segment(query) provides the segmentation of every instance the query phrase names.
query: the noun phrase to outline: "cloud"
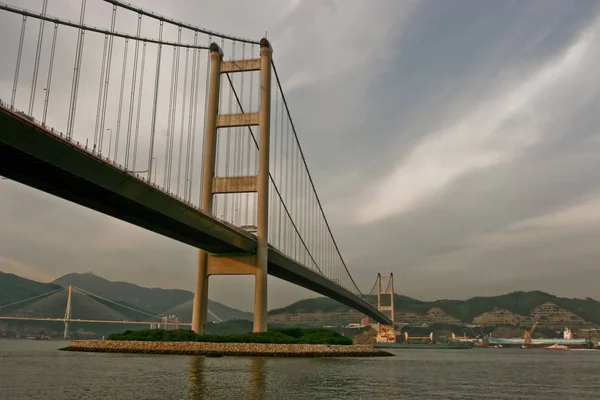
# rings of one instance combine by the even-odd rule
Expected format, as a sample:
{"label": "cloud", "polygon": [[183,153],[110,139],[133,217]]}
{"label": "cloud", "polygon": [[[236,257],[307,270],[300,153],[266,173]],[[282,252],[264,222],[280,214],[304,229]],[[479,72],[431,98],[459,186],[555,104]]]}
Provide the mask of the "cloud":
{"label": "cloud", "polygon": [[41,268],[31,265],[6,257],[0,255],[0,271],[7,273],[11,273],[25,278],[43,282],[49,282],[55,278],[45,270]]}
{"label": "cloud", "polygon": [[[459,121],[436,132],[424,134],[390,174],[369,188],[362,205],[356,209],[357,218],[360,223],[370,223],[404,213],[419,206],[465,174],[511,161],[528,148],[542,140],[554,117],[549,111],[568,112],[569,105],[563,103],[566,96],[577,94],[573,87],[587,83],[587,79],[577,79],[583,74],[590,73],[590,66],[594,64],[599,51],[594,46],[598,37],[598,20],[591,27],[582,32],[568,48],[533,74],[521,78],[518,83],[500,82],[497,89],[489,94],[481,105],[476,105]],[[557,102],[548,105],[548,98]]]}
{"label": "cloud", "polygon": [[[263,1],[258,3],[225,2],[199,6],[194,3],[171,3],[149,0],[136,3],[157,13],[240,36],[259,38],[267,31],[274,48],[274,56],[304,143],[313,143],[323,131],[338,132],[335,120],[318,115],[306,119],[294,112],[305,107],[293,93],[306,93],[311,105],[320,93],[354,99],[351,104],[340,104],[340,113],[349,110],[355,114],[368,101],[352,95],[352,90],[366,87],[362,79],[375,62],[381,70],[391,61],[372,44],[382,42],[409,13],[410,8],[392,2],[378,6],[333,1],[316,4],[304,1],[284,2]],[[130,280],[142,285],[191,288],[194,281],[196,250],[127,224],[8,181],[1,181],[3,203],[0,253],[45,271],[52,277],[69,272],[93,271],[110,279]],[[93,142],[100,70],[104,40],[102,35],[86,33],[74,136],[81,143]],[[65,130],[75,46],[75,29],[60,27],[49,111],[49,125]],[[111,135],[114,152],[117,113],[124,49],[123,40],[115,40],[106,121],[103,150],[106,155]],[[156,58],[156,47],[148,45],[146,58],[144,99],[141,118],[138,169],[145,169],[149,140],[152,87]],[[227,278],[211,279],[211,298],[248,310],[253,286],[246,281]],[[160,164],[164,164],[167,114],[169,71],[172,49],[164,48],[160,92],[156,152]],[[32,71],[32,62],[39,23],[29,18],[16,106],[26,110]],[[276,307],[314,294],[272,278],[270,306]],[[0,44],[2,54],[16,54],[20,27],[19,17],[2,12],[2,31],[14,39]],[[48,46],[52,37],[52,24],[46,23],[35,114],[39,119],[43,100],[42,90],[49,58]],[[110,6],[99,1],[87,5],[85,24],[107,27],[110,21]],[[78,21],[79,5],[67,0],[50,4],[47,13]],[[0,62],[0,98],[10,98],[14,66],[12,56],[10,62]],[[117,31],[135,32],[135,14],[118,11]],[[126,95],[123,102],[124,111],[121,128],[119,161],[123,162],[125,130],[130,98]],[[355,22],[367,13],[381,24],[366,31],[356,29]],[[133,62],[133,46],[129,46],[124,93],[129,94]],[[156,37],[158,24],[146,20],[142,27],[142,35]],[[176,30],[167,28],[164,39],[175,41]],[[225,58],[230,57],[233,49],[231,42],[224,42]],[[39,10],[42,1],[25,5],[28,9]],[[351,78],[357,84],[352,88],[345,84],[343,76]],[[159,165],[157,181],[162,182],[163,167]],[[197,156],[195,178],[199,176],[200,162]],[[202,140],[200,136],[196,142],[198,154]],[[230,296],[230,288],[235,288],[236,296]],[[196,184],[193,199],[199,198]],[[178,113],[176,133],[178,134],[180,117]],[[202,78],[206,72],[203,58]],[[180,111],[182,94],[179,90],[179,103]],[[206,17],[219,14],[219,19]]]}
{"label": "cloud", "polygon": [[506,225],[494,232],[475,238],[471,244],[489,246],[496,248],[503,246],[524,246],[543,243],[591,230],[595,230],[600,224],[600,194],[595,193],[578,202],[555,211]]}
{"label": "cloud", "polygon": [[[139,0],[134,4],[207,28],[258,39],[267,32],[274,49],[274,57],[312,175],[344,257],[360,287],[369,290],[377,272],[395,272],[398,291],[421,298],[462,297],[497,291],[538,288],[568,294],[600,295],[589,276],[598,252],[594,199],[600,187],[599,117],[600,90],[598,70],[597,2],[553,0],[483,3],[459,0],[445,2],[429,1],[327,2],[262,0],[254,2],[227,0],[206,3]],[[109,279],[130,281],[144,285],[193,289],[197,250],[173,241],[9,181],[0,181],[0,256],[55,277],[64,273],[92,271]],[[80,83],[75,140],[93,140],[103,36],[87,35],[83,71],[88,78]],[[65,130],[75,44],[73,31],[61,28],[49,114],[53,126]],[[247,310],[252,309],[252,280],[220,277],[211,279],[210,298]],[[171,48],[163,53],[156,154],[160,158],[157,181],[162,183],[169,95]],[[273,278],[269,280],[269,307],[276,307],[314,294]],[[107,128],[115,128],[123,47],[123,41],[115,42]],[[0,11],[0,36],[10,39],[0,42],[0,53],[15,55],[21,21]],[[138,168],[147,166],[152,89],[144,90]],[[14,69],[14,56],[0,59],[0,98],[10,98]],[[87,23],[104,27],[110,23],[110,4],[88,1]],[[47,12],[77,21],[79,2],[51,1]],[[20,107],[27,108],[32,71],[30,62],[24,62],[17,99]],[[38,24],[29,20],[24,61],[33,57]],[[148,46],[145,87],[152,88],[157,51]],[[119,31],[135,32],[135,15],[118,14]],[[35,112],[41,114],[44,71],[40,71]],[[159,25],[144,22],[143,34],[155,38]],[[125,93],[129,93],[132,53],[130,46]],[[42,1],[26,3],[28,9],[40,10]],[[193,179],[199,181],[200,162],[197,156]],[[164,32],[167,40],[176,40],[176,29]],[[51,41],[51,24],[46,24],[45,44]],[[224,42],[226,58],[232,54],[232,43]],[[42,52],[42,66],[48,65],[48,51]],[[121,131],[120,150],[124,147],[125,123]],[[576,274],[565,276],[565,264]],[[200,154],[201,139],[198,135],[196,153]],[[124,97],[124,110],[128,110],[129,96]]]}

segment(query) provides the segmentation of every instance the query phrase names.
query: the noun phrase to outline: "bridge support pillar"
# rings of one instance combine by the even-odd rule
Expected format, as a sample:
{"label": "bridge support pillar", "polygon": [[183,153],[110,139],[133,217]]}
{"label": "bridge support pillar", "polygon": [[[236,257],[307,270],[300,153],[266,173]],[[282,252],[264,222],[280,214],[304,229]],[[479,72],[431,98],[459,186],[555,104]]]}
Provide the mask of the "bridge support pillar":
{"label": "bridge support pillar", "polygon": [[262,39],[260,43],[261,49],[261,77],[259,123],[259,160],[257,186],[257,249],[255,283],[254,315],[253,332],[263,332],[267,330],[267,285],[268,263],[268,216],[269,182],[269,159],[271,92],[271,65],[272,49],[267,39]]}
{"label": "bridge support pillar", "polygon": [[[221,64],[223,56],[222,50],[214,42],[210,47],[210,74],[208,92],[206,123],[203,151],[203,169],[201,193],[201,208],[204,213],[212,214],[213,202],[213,181],[215,173],[217,122],[220,86]],[[199,250],[197,269],[197,274],[193,304],[192,321],[192,330],[198,334],[204,334],[206,329],[208,305],[208,254],[203,250]]]}

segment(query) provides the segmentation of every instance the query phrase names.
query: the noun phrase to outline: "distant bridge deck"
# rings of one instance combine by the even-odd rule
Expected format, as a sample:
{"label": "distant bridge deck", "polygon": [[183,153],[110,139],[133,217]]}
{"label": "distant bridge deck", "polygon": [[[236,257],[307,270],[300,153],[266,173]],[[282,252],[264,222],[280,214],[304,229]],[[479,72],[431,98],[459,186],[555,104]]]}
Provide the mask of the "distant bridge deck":
{"label": "distant bridge deck", "polygon": [[83,323],[97,323],[120,324],[147,325],[155,324],[166,325],[191,326],[191,323],[177,323],[169,322],[167,323],[159,321],[128,321],[124,320],[120,321],[114,320],[103,320],[81,319],[76,319],[70,318],[66,319],[62,318],[50,318],[28,317],[22,317],[0,316],[0,320],[30,321],[55,322]]}
{"label": "distant bridge deck", "polygon": [[[3,103],[0,107],[0,174],[10,179],[149,230],[197,248],[213,253],[234,253],[253,252],[257,246],[255,236],[237,227],[222,221],[163,191],[148,181],[94,154],[84,146],[75,144],[29,119],[10,110]],[[270,246],[268,274],[336,300],[382,323],[391,324],[390,319],[362,298]]]}

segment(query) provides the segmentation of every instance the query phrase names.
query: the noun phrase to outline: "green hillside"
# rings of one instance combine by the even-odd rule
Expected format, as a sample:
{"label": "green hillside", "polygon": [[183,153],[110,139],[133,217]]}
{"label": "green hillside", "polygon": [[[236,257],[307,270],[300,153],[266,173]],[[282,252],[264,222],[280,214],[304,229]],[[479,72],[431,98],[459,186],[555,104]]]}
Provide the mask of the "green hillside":
{"label": "green hillside", "polygon": [[42,283],[24,278],[16,275],[2,272],[0,272],[0,306],[26,299],[46,293],[54,291],[60,288],[59,285],[48,283]]}
{"label": "green hillside", "polygon": [[[539,291],[524,292],[520,291],[498,296],[482,297],[475,297],[465,300],[440,300],[427,302],[396,294],[394,298],[396,312],[407,312],[422,315],[426,314],[428,310],[434,307],[439,307],[447,314],[465,323],[471,323],[473,318],[485,312],[499,308],[504,309],[516,314],[525,315],[531,314],[534,309],[547,302],[551,302],[593,323],[600,324],[600,302],[590,298],[582,299],[563,298]],[[269,314],[323,313],[344,312],[350,311],[349,307],[329,298],[320,297],[299,301],[279,309],[271,310]],[[369,299],[372,303],[376,303],[376,297],[371,296]]]}
{"label": "green hillside", "polygon": [[[62,285],[54,283],[47,284],[29,280],[15,275],[0,272],[0,315],[7,316],[43,318],[64,318],[68,294],[67,290],[57,290],[70,284],[95,294],[99,294],[103,297],[89,296],[74,288],[72,294],[71,317],[77,319],[88,319],[118,321],[140,321],[159,322],[150,315],[158,312],[141,307],[140,304],[153,306],[158,308],[166,306],[185,298],[190,299],[159,314],[167,315],[176,314],[185,322],[189,322],[191,318],[193,293],[182,290],[150,289],[122,282],[112,282],[91,274],[70,274],[55,280]],[[252,320],[252,314],[240,311],[209,300],[209,309],[224,320],[235,320],[230,323],[216,324],[209,324],[209,332],[241,333],[251,330],[252,322],[243,319]],[[14,331],[49,334],[56,337],[64,328],[63,322],[27,321],[5,321],[0,324],[0,331]],[[126,328],[139,329],[141,325],[124,325],[89,323],[71,323],[71,332],[74,337],[85,337],[78,331],[83,331],[98,337]],[[28,301],[20,301],[40,295],[41,296]],[[20,303],[4,307],[15,302]],[[209,320],[216,319],[209,315]],[[57,291],[48,295],[43,294]]]}
{"label": "green hillside", "polygon": [[[33,281],[10,274],[0,272],[0,306],[53,291],[61,287],[56,284],[65,285],[71,284],[126,306],[153,314],[174,314],[179,316],[183,322],[190,322],[193,294],[188,291],[176,289],[145,288],[127,282],[112,282],[91,274],[69,274],[57,279],[54,283],[47,284]],[[396,312],[404,312],[425,315],[432,307],[439,307],[448,315],[456,318],[465,323],[471,323],[476,316],[495,309],[504,309],[516,314],[527,316],[543,303],[550,302],[590,322],[600,325],[600,302],[590,298],[581,299],[563,298],[539,291],[524,292],[520,291],[498,296],[476,297],[465,300],[440,300],[427,302],[396,294],[395,299]],[[79,318],[146,321],[151,320],[149,316],[98,298],[92,299],[74,291],[73,316]],[[66,304],[66,290],[7,308],[0,309],[0,314],[30,316],[40,315],[59,318],[63,316]],[[319,297],[299,301],[282,308],[272,310],[268,313],[273,316],[282,314],[343,313],[351,311],[349,307],[329,298]],[[209,309],[224,320],[251,320],[253,315],[209,300]],[[374,304],[377,298],[370,295],[369,300]],[[208,320],[216,320],[210,314]]]}
{"label": "green hillside", "polygon": [[179,289],[146,288],[125,282],[115,282],[107,280],[91,273],[71,273],[56,279],[53,283],[63,286],[73,285],[90,292],[114,301],[127,303],[137,309],[147,310],[149,313],[158,314],[194,298],[191,292]]}
{"label": "green hillside", "polygon": [[589,298],[583,299],[562,298],[540,291],[531,291],[527,292],[520,291],[498,296],[482,297],[474,297],[463,301],[455,300],[440,300],[428,303],[426,308],[422,306],[406,308],[409,310],[413,309],[418,312],[423,313],[432,307],[439,307],[446,313],[459,319],[464,322],[471,322],[474,317],[488,311],[498,308],[505,309],[513,313],[523,315],[528,315],[532,313],[534,309],[547,302],[551,302],[589,321],[600,324],[600,302]]}
{"label": "green hillside", "polygon": [[[240,320],[253,321],[253,313],[245,312],[229,307],[217,302],[209,300],[208,303],[208,308],[210,311],[207,316],[209,322],[216,321],[218,320],[211,314],[211,312],[218,316],[221,319],[225,321],[234,320]],[[190,300],[166,311],[162,314],[169,315],[175,315],[179,316],[181,322],[191,322],[192,318],[193,300]]]}
{"label": "green hillside", "polygon": [[324,297],[314,298],[301,300],[279,309],[274,309],[269,312],[269,314],[284,314],[307,313],[314,313],[319,312],[323,313],[342,312],[346,312],[350,310],[348,306],[331,299]]}
{"label": "green hillside", "polygon": [[[74,318],[79,318],[144,321],[154,320],[147,314],[178,315],[183,322],[191,322],[193,293],[185,290],[175,289],[147,288],[124,282],[113,282],[89,273],[64,275],[51,283],[42,283],[20,277],[16,275],[0,272],[0,306],[48,293],[67,286],[72,285],[99,296],[91,298],[74,289],[72,312]],[[13,306],[9,308],[0,309],[0,313],[25,316],[33,316],[40,315],[57,318],[64,316],[67,294],[65,290],[51,295]],[[209,300],[209,309],[222,320],[252,320],[252,313],[245,312],[229,307],[217,302]],[[217,319],[209,314],[209,322]],[[142,312],[133,311],[131,308]]]}
{"label": "green hillside", "polygon": [[[90,273],[71,273],[58,278],[54,282],[64,286],[73,285],[97,295],[139,310],[145,311],[152,314],[173,315],[179,316],[182,322],[191,322],[193,293],[185,290],[177,289],[148,288],[125,282],[113,282]],[[252,314],[235,309],[209,299],[209,309],[223,320],[240,319],[252,320]],[[209,313],[208,317],[209,321],[217,320]]]}

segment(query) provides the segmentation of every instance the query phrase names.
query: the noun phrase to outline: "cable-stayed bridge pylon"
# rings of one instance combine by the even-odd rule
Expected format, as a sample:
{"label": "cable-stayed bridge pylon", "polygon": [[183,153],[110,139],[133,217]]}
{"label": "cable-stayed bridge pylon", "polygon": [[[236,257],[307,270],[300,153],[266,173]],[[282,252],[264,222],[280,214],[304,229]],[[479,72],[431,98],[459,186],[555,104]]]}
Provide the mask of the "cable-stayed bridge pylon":
{"label": "cable-stayed bridge pylon", "polygon": [[[115,301],[106,298],[73,285],[69,285],[58,289],[0,306],[0,320],[15,321],[64,322],[64,332],[63,337],[66,339],[70,337],[70,323],[92,323],[145,326],[151,328],[177,329],[181,327],[191,326],[190,323],[179,322],[178,316],[174,316],[152,313]],[[209,312],[217,321],[222,322],[221,318],[209,310]],[[64,316],[58,316],[59,312],[64,312]]]}

